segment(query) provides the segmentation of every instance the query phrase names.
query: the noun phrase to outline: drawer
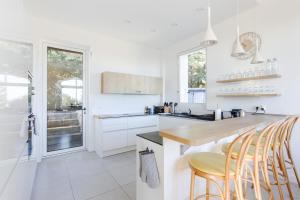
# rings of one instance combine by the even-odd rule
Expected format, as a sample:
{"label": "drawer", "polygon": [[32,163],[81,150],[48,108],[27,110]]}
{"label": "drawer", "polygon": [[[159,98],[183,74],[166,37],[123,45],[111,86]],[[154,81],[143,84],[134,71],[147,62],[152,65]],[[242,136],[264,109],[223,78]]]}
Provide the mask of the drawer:
{"label": "drawer", "polygon": [[113,118],[111,119],[103,119],[102,122],[102,128],[103,132],[106,132],[115,131],[127,129],[127,118]]}
{"label": "drawer", "polygon": [[129,117],[128,120],[128,128],[130,129],[144,127],[157,126],[158,124],[158,120],[157,116],[141,116],[137,117]]}
{"label": "drawer", "polygon": [[136,145],[136,135],[139,134],[145,133],[158,131],[158,128],[156,127],[145,127],[147,128],[132,129],[128,130],[127,135],[128,133],[127,141],[127,145],[129,146]]}
{"label": "drawer", "polygon": [[102,147],[104,151],[117,149],[119,148],[126,147],[127,145],[127,131],[125,130],[121,130],[123,131],[116,131],[105,133],[103,133],[103,137],[102,146],[104,147]]}

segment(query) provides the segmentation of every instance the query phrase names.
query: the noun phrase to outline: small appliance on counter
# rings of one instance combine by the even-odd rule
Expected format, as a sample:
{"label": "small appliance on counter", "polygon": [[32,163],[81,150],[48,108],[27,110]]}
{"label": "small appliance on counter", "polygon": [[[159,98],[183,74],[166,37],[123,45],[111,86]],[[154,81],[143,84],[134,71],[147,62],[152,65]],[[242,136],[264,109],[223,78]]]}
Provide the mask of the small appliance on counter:
{"label": "small appliance on counter", "polygon": [[246,116],[245,115],[245,111],[242,109],[232,109],[231,114],[233,118],[242,117]]}
{"label": "small appliance on counter", "polygon": [[164,106],[153,106],[154,114],[164,113]]}

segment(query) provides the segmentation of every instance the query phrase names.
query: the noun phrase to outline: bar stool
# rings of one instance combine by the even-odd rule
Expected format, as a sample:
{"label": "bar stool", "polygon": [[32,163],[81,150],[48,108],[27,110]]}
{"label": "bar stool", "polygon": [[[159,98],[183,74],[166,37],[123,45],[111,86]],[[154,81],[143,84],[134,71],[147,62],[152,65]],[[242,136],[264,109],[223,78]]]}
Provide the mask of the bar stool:
{"label": "bar stool", "polygon": [[291,123],[289,129],[288,128],[288,133],[285,141],[284,142],[284,146],[288,157],[285,160],[285,164],[290,166],[285,168],[287,169],[292,169],[295,175],[298,185],[299,189],[300,187],[300,182],[297,170],[296,169],[295,162],[294,162],[291,150],[291,138],[294,126],[298,120],[299,118],[298,116],[294,116],[291,118],[295,119],[293,121],[293,123]]}
{"label": "bar stool", "polygon": [[[200,195],[195,199],[206,197],[207,200],[211,197],[218,197],[224,200],[229,200],[231,195],[230,186],[230,181],[234,181],[235,193],[237,199],[243,199],[242,179],[241,178],[247,166],[245,161],[247,153],[251,145],[251,142],[255,136],[256,132],[255,127],[239,136],[230,144],[228,148],[228,152],[227,156],[221,154],[209,152],[196,153],[190,156],[189,164],[191,169],[190,200],[194,200],[195,177],[198,176],[206,180],[206,192],[204,195]],[[210,182],[214,183],[220,195],[210,194]],[[236,148],[237,144],[240,144],[238,154],[234,153],[234,148]],[[223,189],[216,181],[220,181],[224,182],[224,187]],[[233,159],[234,156],[237,159]]]}
{"label": "bar stool", "polygon": [[[274,199],[272,188],[269,178],[268,173],[268,158],[272,143],[277,132],[279,127],[282,125],[283,121],[278,121],[280,122],[270,124],[262,130],[258,132],[252,137],[251,145],[246,153],[245,162],[246,162],[247,170],[244,175],[243,179],[245,183],[244,190],[247,191],[247,183],[249,182],[253,184],[256,199],[262,200],[261,191],[262,186],[269,194],[270,199]],[[232,159],[237,159],[237,155],[239,154],[241,143],[237,143],[232,154]],[[228,155],[229,144],[223,146],[223,152]],[[263,180],[260,182],[260,170],[263,175]],[[247,196],[246,192],[242,195]],[[248,174],[250,174],[250,179],[248,178]],[[255,146],[253,144],[255,140]]]}
{"label": "bar stool", "polygon": [[[268,171],[272,171],[275,181],[272,185],[277,185],[280,197],[280,199],[284,200],[284,194],[281,186],[284,185],[287,187],[290,199],[294,200],[294,198],[286,166],[286,160],[284,154],[284,147],[286,143],[286,141],[290,139],[290,135],[292,131],[292,129],[294,125],[297,120],[297,117],[289,117],[279,131],[274,141],[272,148],[272,155],[269,159],[269,166],[272,168]],[[279,179],[282,177],[283,181]],[[281,173],[278,173],[280,169]],[[293,162],[293,166],[295,166],[294,164]],[[296,171],[293,172],[297,173]]]}

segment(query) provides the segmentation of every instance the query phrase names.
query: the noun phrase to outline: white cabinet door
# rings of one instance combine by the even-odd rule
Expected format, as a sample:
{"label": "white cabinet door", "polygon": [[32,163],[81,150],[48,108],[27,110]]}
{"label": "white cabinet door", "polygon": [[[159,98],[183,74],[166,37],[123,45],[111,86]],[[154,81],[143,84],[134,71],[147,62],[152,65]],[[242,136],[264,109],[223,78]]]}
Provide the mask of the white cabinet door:
{"label": "white cabinet door", "polygon": [[145,127],[158,126],[158,120],[157,116],[139,116],[137,117],[129,117],[128,120],[128,129],[138,128]]}
{"label": "white cabinet door", "polygon": [[111,132],[103,133],[103,138],[102,147],[104,151],[112,150],[124,147],[128,146],[127,145],[127,132],[126,130],[122,130],[120,131],[115,131]]}
{"label": "white cabinet door", "polygon": [[115,131],[127,129],[127,118],[112,118],[108,119],[103,119],[102,122],[102,131],[105,132]]}
{"label": "white cabinet door", "polygon": [[139,134],[147,133],[152,132],[158,131],[158,127],[156,126],[152,126],[154,127],[148,127],[136,129],[132,129],[128,130],[127,145],[130,146],[136,145],[136,135]]}

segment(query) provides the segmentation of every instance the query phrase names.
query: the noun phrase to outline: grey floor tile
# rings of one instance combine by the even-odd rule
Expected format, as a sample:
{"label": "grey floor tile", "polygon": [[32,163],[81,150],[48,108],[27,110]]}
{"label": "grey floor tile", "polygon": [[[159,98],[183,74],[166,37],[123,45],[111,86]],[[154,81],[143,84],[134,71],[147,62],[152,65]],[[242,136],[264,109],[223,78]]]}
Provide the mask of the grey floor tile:
{"label": "grey floor tile", "polygon": [[136,180],[136,165],[131,163],[129,164],[124,164],[120,166],[116,167],[111,167],[113,168],[108,169],[109,172],[120,185],[125,185],[130,183]]}
{"label": "grey floor tile", "polygon": [[136,200],[136,183],[135,181],[126,185],[122,186],[123,189],[127,194],[130,198],[130,200]]}
{"label": "grey floor tile", "polygon": [[67,167],[68,172],[71,179],[75,178],[79,178],[84,176],[88,176],[101,173],[101,172],[105,172],[105,168],[102,160],[100,159],[91,159],[93,160],[88,160],[72,162],[68,162]]}
{"label": "grey floor tile", "polygon": [[71,183],[74,195],[76,200],[85,200],[107,192],[115,189],[119,187],[119,185],[109,173],[105,172],[106,173],[101,173],[88,176],[79,177],[75,178],[71,178]]}
{"label": "grey floor tile", "polygon": [[56,179],[56,181],[49,181],[49,179],[45,179],[37,177],[37,178],[33,192],[32,196],[32,200],[74,200],[72,190],[68,179],[64,178]]}
{"label": "grey floor tile", "polygon": [[120,188],[117,189],[106,193],[105,193],[96,197],[89,199],[92,200],[132,200],[130,199],[129,199],[128,195]]}

